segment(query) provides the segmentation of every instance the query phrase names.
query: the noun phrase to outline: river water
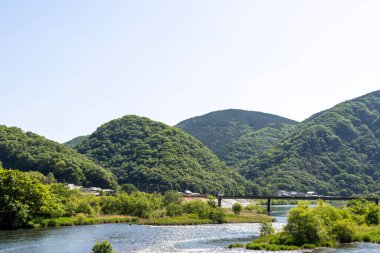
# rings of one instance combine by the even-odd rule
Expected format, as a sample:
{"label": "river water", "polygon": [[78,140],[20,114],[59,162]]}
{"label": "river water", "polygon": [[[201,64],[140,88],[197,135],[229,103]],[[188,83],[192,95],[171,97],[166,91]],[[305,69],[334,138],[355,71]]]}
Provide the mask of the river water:
{"label": "river water", "polygon": [[[147,226],[123,224],[102,224],[96,225],[67,227],[36,229],[9,231],[0,231],[0,253],[17,253],[21,252],[36,253],[89,253],[92,247],[96,241],[105,240],[110,241],[116,251],[120,253],[133,252],[227,252],[231,253],[248,252],[255,252],[242,249],[238,249],[230,250],[225,247],[232,243],[236,242],[247,243],[259,235],[259,224],[231,224],[188,226]],[[354,244],[338,249],[322,249],[312,252],[335,253],[347,252],[352,253],[371,253],[380,252],[380,245],[374,244],[363,243],[359,244]],[[276,217],[277,221],[273,226],[278,229],[286,223],[286,212],[293,206],[272,206],[272,211],[271,215]]]}

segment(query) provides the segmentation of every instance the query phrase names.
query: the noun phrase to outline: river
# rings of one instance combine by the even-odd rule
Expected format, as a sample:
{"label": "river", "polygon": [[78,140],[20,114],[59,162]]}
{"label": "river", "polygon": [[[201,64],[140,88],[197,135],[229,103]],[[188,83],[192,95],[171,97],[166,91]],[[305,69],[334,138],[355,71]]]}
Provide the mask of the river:
{"label": "river", "polygon": [[[188,226],[147,226],[123,224],[102,224],[96,225],[67,227],[19,230],[13,231],[0,231],[0,253],[17,253],[21,252],[36,253],[89,253],[92,247],[96,241],[105,240],[109,240],[116,251],[120,253],[133,252],[227,252],[231,253],[246,252],[254,252],[246,250],[238,249],[230,250],[225,248],[229,244],[235,242],[247,243],[259,234],[259,224],[231,224]],[[359,244],[353,244],[344,248],[336,249],[324,249],[312,252],[320,252],[327,253],[331,252],[338,253],[344,252],[355,253],[368,253],[380,252],[380,245],[374,244],[363,243]],[[272,216],[276,217],[277,221],[274,225],[275,228],[280,228],[286,223],[286,212],[293,206],[272,206]]]}

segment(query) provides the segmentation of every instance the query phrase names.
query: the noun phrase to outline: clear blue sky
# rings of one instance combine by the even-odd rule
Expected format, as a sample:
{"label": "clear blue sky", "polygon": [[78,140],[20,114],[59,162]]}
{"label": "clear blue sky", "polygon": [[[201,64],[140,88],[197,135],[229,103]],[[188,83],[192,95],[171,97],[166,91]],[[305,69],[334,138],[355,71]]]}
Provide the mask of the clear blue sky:
{"label": "clear blue sky", "polygon": [[267,112],[298,120],[302,120],[319,111],[330,107],[340,102],[380,89],[380,1],[362,0],[332,0],[298,1],[244,0],[130,1],[95,1],[46,0],[14,1],[0,0],[0,85],[1,91],[0,124],[19,127],[27,131],[32,131],[51,139],[62,142],[77,136],[90,133],[103,123],[127,114],[137,114],[173,125],[184,119],[216,110],[234,108]]}

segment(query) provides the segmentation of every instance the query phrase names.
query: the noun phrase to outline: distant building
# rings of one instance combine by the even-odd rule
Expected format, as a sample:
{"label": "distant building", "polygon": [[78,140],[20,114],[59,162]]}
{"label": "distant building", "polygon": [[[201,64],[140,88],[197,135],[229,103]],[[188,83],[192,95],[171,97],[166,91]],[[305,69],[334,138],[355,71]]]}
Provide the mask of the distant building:
{"label": "distant building", "polygon": [[288,192],[283,190],[279,190],[279,192],[278,190],[276,194],[278,197],[289,196],[289,193]]}
{"label": "distant building", "polygon": [[292,191],[288,192],[283,190],[279,190],[276,194],[276,196],[281,197],[302,197],[306,196],[306,194],[302,192],[294,191]]}
{"label": "distant building", "polygon": [[317,197],[318,196],[317,192],[313,191],[308,191],[306,194],[307,197]]}
{"label": "distant building", "polygon": [[67,185],[70,191],[71,190],[75,190],[75,189],[79,190],[83,187],[81,186],[77,186],[73,184],[67,184]]}
{"label": "distant building", "polygon": [[187,196],[191,196],[192,192],[188,190],[185,190],[183,193],[183,195],[189,197]]}

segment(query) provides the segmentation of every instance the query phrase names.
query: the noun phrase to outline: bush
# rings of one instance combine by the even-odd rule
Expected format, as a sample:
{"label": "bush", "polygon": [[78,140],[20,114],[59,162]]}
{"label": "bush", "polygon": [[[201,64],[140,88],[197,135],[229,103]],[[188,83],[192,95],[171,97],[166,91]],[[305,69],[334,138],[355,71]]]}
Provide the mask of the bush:
{"label": "bush", "polygon": [[208,198],[208,202],[207,203],[210,207],[214,208],[218,207],[217,206],[216,198],[214,196],[210,195]]}
{"label": "bush", "polygon": [[366,242],[371,242],[371,235],[367,233],[363,233],[365,234],[362,234],[360,240]]}
{"label": "bush", "polygon": [[105,241],[107,240],[100,242],[98,242],[94,245],[92,249],[92,253],[112,253],[114,252],[112,246],[109,241]]}
{"label": "bush", "polygon": [[74,222],[75,225],[82,225],[86,224],[86,218],[85,214],[81,213],[80,213],[75,216],[76,220]]}
{"label": "bush", "polygon": [[264,250],[265,248],[265,246],[261,244],[254,243],[250,243],[246,245],[246,248],[252,250]]}
{"label": "bush", "polygon": [[258,214],[266,214],[266,210],[260,206],[255,204],[250,204],[248,205],[244,208],[244,209],[248,211],[253,211],[257,213]]}
{"label": "bush", "polygon": [[100,197],[100,202],[101,212],[104,214],[120,214],[121,210],[121,204],[120,199],[116,198],[118,197],[108,196],[104,196]]}
{"label": "bush", "polygon": [[234,205],[233,203],[232,210],[236,215],[239,215],[243,208],[241,204],[239,203],[235,203]]}
{"label": "bush", "polygon": [[95,213],[95,211],[89,203],[87,198],[81,199],[76,209],[77,214],[78,213],[82,213],[90,215],[94,215]]}
{"label": "bush", "polygon": [[369,225],[378,225],[380,223],[379,208],[377,205],[371,204],[370,204],[367,211],[364,216],[365,220],[365,222]]}
{"label": "bush", "polygon": [[235,244],[231,244],[227,247],[230,249],[235,248],[245,248],[245,245],[240,243],[233,243]]}
{"label": "bush", "polygon": [[175,191],[166,191],[163,198],[164,205],[168,205],[172,203],[181,204],[183,200],[183,196],[182,194]]}
{"label": "bush", "polygon": [[219,223],[223,223],[225,220],[225,215],[223,209],[219,207],[215,208],[213,208],[210,210],[208,218],[215,222]]}
{"label": "bush", "polygon": [[312,244],[306,244],[302,246],[304,249],[315,249],[316,247],[316,245]]}
{"label": "bush", "polygon": [[166,207],[166,212],[167,216],[172,216],[170,217],[182,215],[183,213],[183,209],[182,205],[178,203],[173,202],[169,204]]}
{"label": "bush", "polygon": [[309,206],[305,202],[300,202],[297,207],[290,210],[288,216],[288,223],[283,230],[290,235],[293,239],[296,245],[302,245],[310,243],[319,243],[325,234],[325,230],[321,221],[317,217]]}
{"label": "bush", "polygon": [[342,243],[348,243],[352,242],[355,236],[355,227],[354,223],[350,220],[340,220],[335,223],[333,228],[332,231],[332,237],[336,240]]}
{"label": "bush", "polygon": [[197,201],[192,201],[188,202],[183,205],[184,211],[184,212],[189,214],[193,213],[197,214],[199,218],[208,218],[209,214],[211,208],[204,202],[200,200],[195,200]]}

